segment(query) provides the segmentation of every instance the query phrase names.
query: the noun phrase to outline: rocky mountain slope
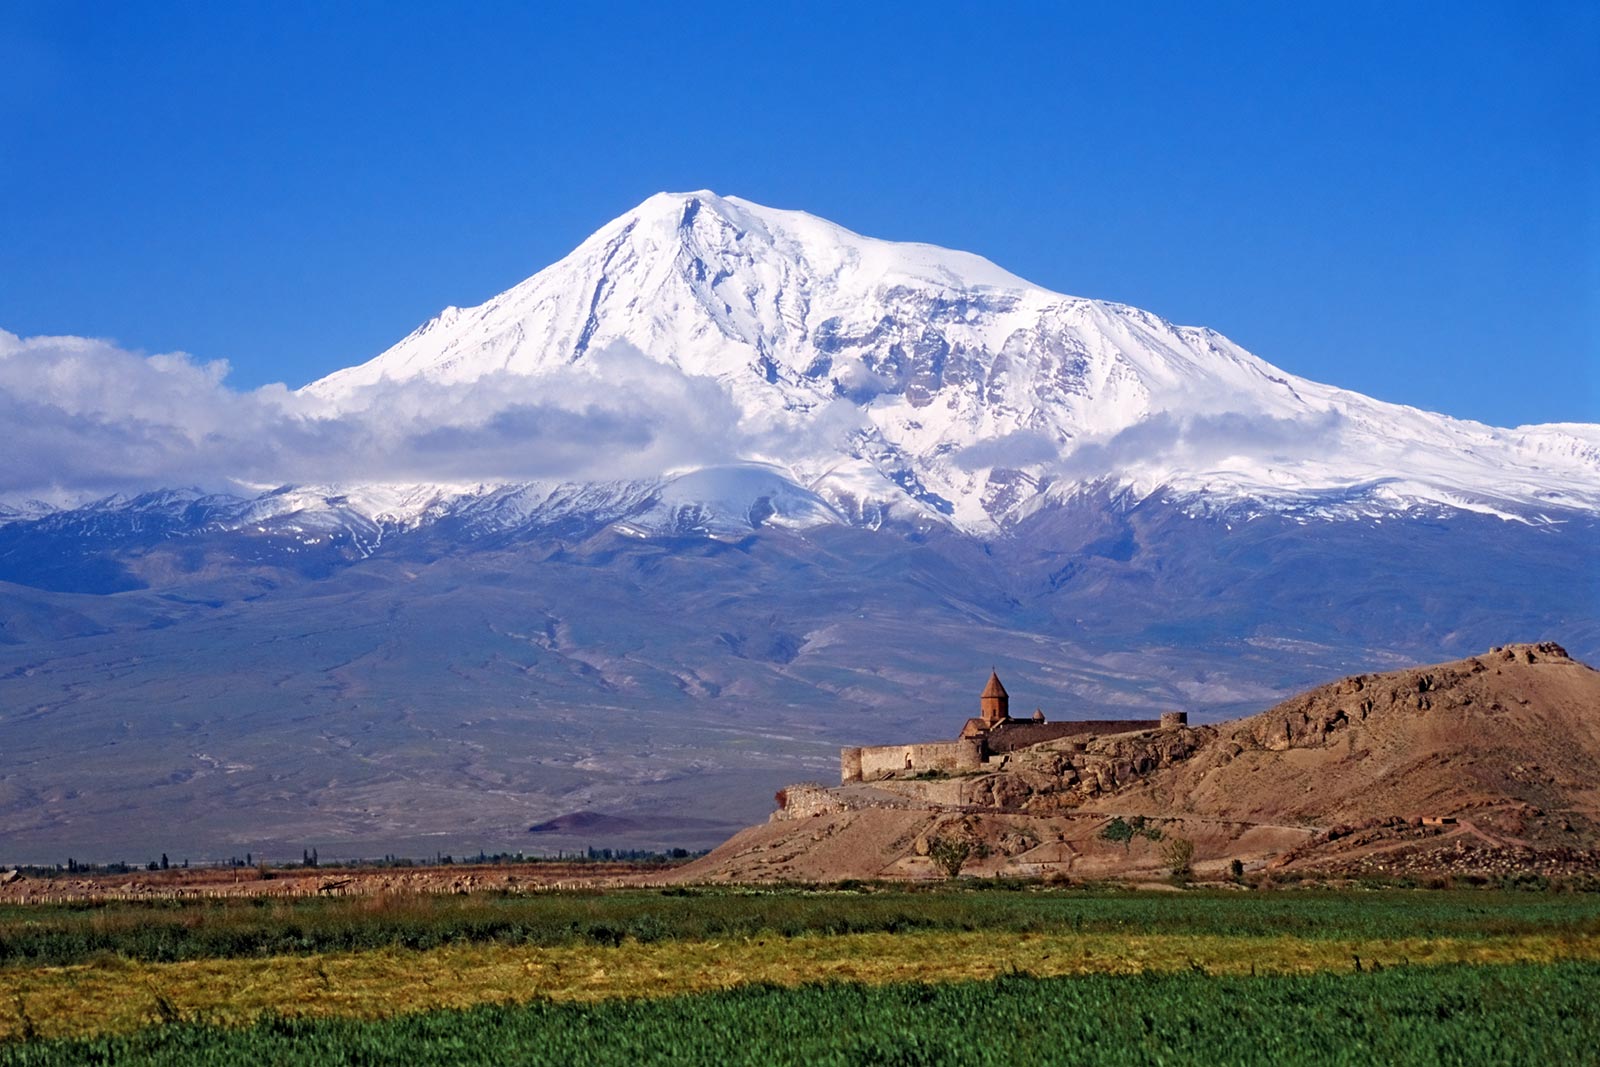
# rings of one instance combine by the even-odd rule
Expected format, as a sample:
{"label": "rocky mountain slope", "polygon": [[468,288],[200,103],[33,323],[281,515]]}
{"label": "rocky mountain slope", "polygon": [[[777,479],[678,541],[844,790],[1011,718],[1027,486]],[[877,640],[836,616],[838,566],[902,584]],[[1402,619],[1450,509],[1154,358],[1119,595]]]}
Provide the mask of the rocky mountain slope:
{"label": "rocky mountain slope", "polygon": [[[743,832],[683,873],[684,879],[930,877],[929,840],[957,835],[974,843],[981,871],[1101,877],[1160,869],[1159,841],[1181,836],[1194,842],[1202,871],[1216,872],[1236,857],[1255,867],[1406,871],[1589,872],[1600,870],[1600,674],[1552,643],[1497,647],[1466,660],[1387,673],[1351,675],[1250,717],[1218,724],[1052,742],[996,759],[982,773],[944,778],[915,777],[834,788],[794,787],[770,823]],[[1113,818],[1149,833],[1106,834]]]}

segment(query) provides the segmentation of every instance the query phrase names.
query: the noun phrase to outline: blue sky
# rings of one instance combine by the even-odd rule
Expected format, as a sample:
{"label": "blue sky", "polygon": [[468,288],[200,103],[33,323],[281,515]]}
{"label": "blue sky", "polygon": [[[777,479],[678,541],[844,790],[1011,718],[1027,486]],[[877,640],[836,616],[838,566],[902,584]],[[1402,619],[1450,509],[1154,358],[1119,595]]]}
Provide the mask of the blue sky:
{"label": "blue sky", "polygon": [[0,9],[0,329],[109,337],[128,347],[231,361],[233,386],[303,382],[374,355],[447,304],[474,305],[555,260],[601,224],[658,190],[703,188],[821,215],[870,235],[968,248],[1055,290],[1134,303],[1180,322],[1211,325],[1285,369],[1375,395],[1499,424],[1600,418],[1600,108],[1600,20],[1593,5],[1501,4],[885,6],[613,5],[599,11],[507,4],[34,4]]}

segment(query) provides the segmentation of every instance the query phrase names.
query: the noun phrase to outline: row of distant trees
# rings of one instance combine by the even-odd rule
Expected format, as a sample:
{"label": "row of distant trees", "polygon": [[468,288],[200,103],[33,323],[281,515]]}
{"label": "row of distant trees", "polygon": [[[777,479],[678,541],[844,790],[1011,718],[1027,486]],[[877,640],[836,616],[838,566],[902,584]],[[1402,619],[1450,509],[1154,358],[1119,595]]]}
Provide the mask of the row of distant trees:
{"label": "row of distant trees", "polygon": [[[434,857],[420,859],[387,854],[381,860],[367,859],[337,861],[338,866],[424,867],[463,864],[491,865],[554,862],[670,862],[687,860],[705,854],[705,850],[674,848],[663,850],[589,848],[579,850],[559,851],[552,855],[529,855],[522,852],[489,854],[485,851],[457,858],[450,854],[436,853]],[[27,870],[38,874],[71,873],[125,874],[139,870],[158,871],[191,868],[187,857],[180,862],[173,862],[165,852],[157,859],[152,859],[142,865],[119,861],[107,863],[82,863],[69,856],[64,865],[27,866]],[[258,862],[250,851],[243,857],[231,856],[227,861],[200,863],[200,867],[247,868],[267,868],[266,857]],[[277,864],[278,869],[295,867],[316,868],[322,866],[317,848],[304,848],[300,863]]]}

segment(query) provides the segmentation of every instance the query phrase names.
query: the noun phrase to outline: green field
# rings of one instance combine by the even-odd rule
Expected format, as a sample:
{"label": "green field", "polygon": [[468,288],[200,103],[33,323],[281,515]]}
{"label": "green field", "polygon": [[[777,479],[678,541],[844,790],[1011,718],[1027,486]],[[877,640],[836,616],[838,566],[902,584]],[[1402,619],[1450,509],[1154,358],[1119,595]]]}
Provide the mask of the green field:
{"label": "green field", "polygon": [[965,886],[663,890],[24,906],[0,909],[0,1064],[323,1062],[1157,1063],[1600,1062],[1600,895],[1509,891],[1323,890],[1141,892],[969,884]]}
{"label": "green field", "polygon": [[1176,1064],[1574,1064],[1594,1062],[1600,1046],[1600,964],[1392,969],[1374,973],[1242,978],[1194,974],[1053,978],[1007,975],[991,981],[942,984],[753,986],[720,993],[575,1005],[543,1002],[423,1013],[376,1021],[265,1018],[244,1029],[175,1023],[124,1037],[0,1046],[0,1065],[133,1064],[639,1064],[643,1063],[772,1064],[1005,1065],[1023,1063]]}
{"label": "green field", "polygon": [[783,936],[940,931],[1136,933],[1365,940],[1424,936],[1463,938],[1549,933],[1600,936],[1600,894],[1410,890],[1151,893],[1092,889],[995,888],[911,890],[895,887],[852,891],[789,889],[632,890],[511,895],[368,897],[17,906],[0,909],[0,966],[76,964],[110,955],[150,962],[359,951],[393,947],[421,950],[457,944],[563,945]]}

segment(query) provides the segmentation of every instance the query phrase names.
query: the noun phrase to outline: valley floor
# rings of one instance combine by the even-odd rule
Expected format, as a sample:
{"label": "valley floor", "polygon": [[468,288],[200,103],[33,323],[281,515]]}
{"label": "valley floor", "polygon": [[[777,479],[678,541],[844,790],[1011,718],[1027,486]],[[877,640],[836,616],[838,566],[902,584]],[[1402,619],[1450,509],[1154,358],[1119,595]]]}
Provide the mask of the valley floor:
{"label": "valley floor", "polygon": [[1596,1046],[1600,1027],[1588,1006],[1600,992],[1600,896],[1586,893],[1386,890],[1168,891],[956,885],[931,889],[693,889],[244,901],[141,902],[0,907],[0,1064],[103,1062],[385,1062],[506,1062],[679,1062],[1357,1062],[1574,1062]]}

